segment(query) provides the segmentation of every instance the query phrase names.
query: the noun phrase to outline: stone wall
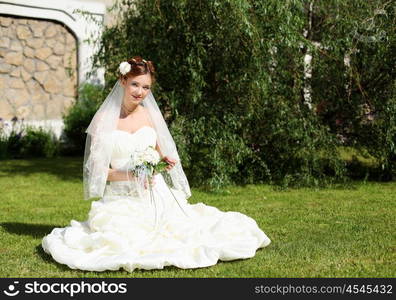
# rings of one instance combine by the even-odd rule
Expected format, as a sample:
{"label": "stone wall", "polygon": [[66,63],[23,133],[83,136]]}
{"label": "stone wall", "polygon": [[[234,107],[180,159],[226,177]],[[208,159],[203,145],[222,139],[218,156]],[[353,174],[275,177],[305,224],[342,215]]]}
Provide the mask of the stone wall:
{"label": "stone wall", "polygon": [[3,120],[9,120],[16,116],[20,119],[31,120],[60,120],[63,114],[75,101],[78,75],[77,68],[77,41],[73,34],[62,24],[50,21],[9,16],[3,15],[0,19],[0,115]]}

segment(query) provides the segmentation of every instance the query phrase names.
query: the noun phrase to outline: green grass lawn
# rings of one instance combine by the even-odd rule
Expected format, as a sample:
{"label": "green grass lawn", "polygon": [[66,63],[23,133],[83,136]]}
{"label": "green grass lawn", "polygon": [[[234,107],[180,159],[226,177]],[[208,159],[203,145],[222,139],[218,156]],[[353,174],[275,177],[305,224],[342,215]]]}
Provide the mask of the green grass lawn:
{"label": "green grass lawn", "polygon": [[93,272],[73,270],[52,260],[41,248],[41,238],[55,227],[63,227],[69,225],[71,219],[81,221],[86,220],[91,203],[82,199],[82,158],[59,158],[52,159],[10,160],[0,162],[0,277],[224,277],[395,277],[396,273],[395,203],[396,183],[354,182],[348,187],[336,187],[317,190],[313,189],[290,189],[286,191],[278,191],[267,185],[250,185],[243,187],[230,187],[221,192],[209,193],[194,188],[189,203],[203,202],[225,211],[239,211],[255,219],[272,241],[268,247],[258,250],[254,258],[220,263],[212,267],[186,270],[169,267],[159,270],[135,270],[132,274],[125,271]]}

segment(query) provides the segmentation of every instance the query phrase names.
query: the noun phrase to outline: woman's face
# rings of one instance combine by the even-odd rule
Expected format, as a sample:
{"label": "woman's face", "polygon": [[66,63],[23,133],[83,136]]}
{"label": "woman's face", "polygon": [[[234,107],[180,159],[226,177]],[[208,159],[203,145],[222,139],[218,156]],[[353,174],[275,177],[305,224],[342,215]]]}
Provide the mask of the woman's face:
{"label": "woman's face", "polygon": [[126,80],[122,80],[122,84],[124,87],[124,100],[128,104],[139,104],[147,95],[150,91],[152,82],[151,75],[149,74],[145,74],[143,75],[139,75],[134,77],[130,77]]}

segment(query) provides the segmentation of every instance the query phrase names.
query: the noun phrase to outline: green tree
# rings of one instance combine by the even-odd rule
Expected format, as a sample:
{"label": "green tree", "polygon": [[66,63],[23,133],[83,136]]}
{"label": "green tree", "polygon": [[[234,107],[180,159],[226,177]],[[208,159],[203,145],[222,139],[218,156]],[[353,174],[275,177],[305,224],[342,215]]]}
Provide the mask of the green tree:
{"label": "green tree", "polygon": [[381,176],[384,180],[392,178],[394,166],[396,131],[396,105],[394,92],[396,73],[395,67],[396,63],[396,12],[393,1],[376,0],[370,1],[346,1],[333,0],[329,1],[311,1],[312,20],[308,41],[317,45],[313,49],[313,74],[312,79],[313,101],[321,118],[321,122],[328,125],[332,131],[342,137],[344,144],[369,153],[377,159],[382,169]]}
{"label": "green tree", "polygon": [[162,110],[169,112],[167,120],[176,139],[189,177],[194,184],[215,187],[235,182],[240,183],[269,181],[290,184],[319,184],[343,175],[343,165],[337,154],[333,137],[304,104],[301,93],[303,81],[303,66],[301,44],[306,42],[301,33],[306,22],[303,1],[289,1],[283,4],[276,1],[200,1],[196,0],[182,1],[139,1],[122,1],[118,25],[105,29],[99,43],[100,49],[93,62],[98,66],[105,66],[107,88],[111,87],[115,81],[119,62],[130,56],[138,54],[155,62],[158,70],[158,81],[155,92],[156,98]]}
{"label": "green tree", "polygon": [[[391,95],[394,73],[394,30],[394,12],[386,1],[314,1],[290,0],[286,1],[234,0],[186,0],[178,1],[135,0],[118,2],[113,9],[119,14],[116,25],[105,29],[101,38],[97,40],[99,50],[93,60],[95,67],[105,67],[106,89],[110,90],[116,79],[118,63],[134,55],[140,55],[155,62],[159,74],[154,93],[175,138],[191,184],[217,187],[231,183],[275,182],[284,185],[319,185],[345,178],[346,168],[336,148],[348,139],[352,145],[366,147],[388,167],[394,155],[394,94]],[[364,43],[361,25],[372,16],[382,15],[381,9],[385,10],[387,18],[373,29],[379,38],[384,34],[388,39],[382,43]],[[375,121],[364,125],[362,111],[368,99],[374,104]],[[312,55],[312,61],[308,66],[304,59]],[[375,136],[375,143],[367,136]]]}

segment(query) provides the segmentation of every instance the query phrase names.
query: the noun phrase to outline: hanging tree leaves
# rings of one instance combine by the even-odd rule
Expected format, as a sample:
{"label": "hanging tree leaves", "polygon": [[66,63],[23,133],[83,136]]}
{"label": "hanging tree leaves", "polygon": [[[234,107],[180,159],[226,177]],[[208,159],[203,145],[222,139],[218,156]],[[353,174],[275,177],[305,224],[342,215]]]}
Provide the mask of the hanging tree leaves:
{"label": "hanging tree leaves", "polygon": [[[393,50],[389,43],[394,37],[387,26],[395,20],[394,15],[385,1],[367,1],[371,4],[346,3],[336,0],[329,1],[221,0],[184,0],[180,1],[134,0],[121,2],[114,10],[119,11],[118,24],[105,29],[99,42],[100,50],[95,56],[94,65],[106,68],[106,88],[113,86],[119,62],[136,54],[154,61],[158,72],[154,93],[175,138],[184,165],[192,185],[207,185],[213,188],[232,183],[274,182],[283,185],[319,185],[343,179],[346,169],[337,149],[344,142],[339,135],[344,136],[355,145],[371,147],[372,143],[367,142],[367,133],[379,138],[371,152],[385,161],[389,161],[393,131],[386,131],[385,126],[394,128],[394,121],[389,115],[393,113],[394,97],[383,89],[391,91],[394,62]],[[385,10],[389,18],[376,33],[384,31],[388,40],[382,44],[365,44],[361,39],[365,29],[358,25],[371,16],[374,7]],[[364,103],[368,98],[378,112],[377,124],[367,131],[367,127],[352,126],[352,132],[346,133],[348,126],[338,127],[334,122],[356,116],[358,106]],[[307,64],[303,61],[307,54],[312,56],[311,65],[312,77],[307,76]],[[388,66],[381,64],[381,58],[387,60]],[[369,60],[373,54],[377,62]],[[379,151],[384,144],[387,151]],[[349,55],[349,66],[344,62]],[[307,87],[311,91],[307,99]]]}

